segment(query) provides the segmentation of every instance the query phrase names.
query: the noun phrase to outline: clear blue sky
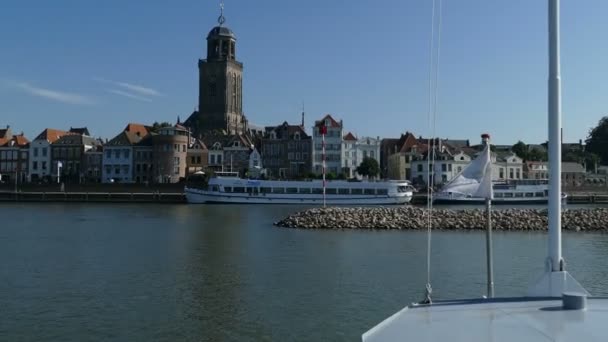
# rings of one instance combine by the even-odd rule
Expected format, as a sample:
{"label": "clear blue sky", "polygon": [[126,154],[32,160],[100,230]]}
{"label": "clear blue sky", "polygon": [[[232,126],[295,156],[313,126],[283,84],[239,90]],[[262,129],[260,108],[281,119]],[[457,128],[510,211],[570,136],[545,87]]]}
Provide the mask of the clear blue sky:
{"label": "clear blue sky", "polygon": [[[94,135],[111,138],[129,122],[175,121],[178,115],[184,120],[197,104],[197,59],[205,55],[205,36],[216,23],[219,10],[218,1],[183,0],[172,3],[158,0],[138,1],[107,0],[102,2],[71,0],[37,1],[3,1],[0,11],[0,126],[7,124],[32,138],[46,127],[61,128],[87,125]],[[302,100],[306,106],[308,128],[325,113],[332,113],[357,135],[394,137],[407,130],[427,137],[428,76],[431,0],[331,1],[225,0],[226,23],[237,35],[237,58],[244,63],[244,108],[250,122],[262,125],[299,122]],[[511,144],[520,139],[535,144],[546,140],[547,19],[546,0],[488,1],[484,0],[444,0],[444,20],[441,51],[437,134],[443,137],[477,140],[481,132],[491,132],[495,143]],[[607,112],[607,66],[608,0],[563,0],[562,5],[562,59],[564,140],[577,141],[586,137],[588,130]]]}

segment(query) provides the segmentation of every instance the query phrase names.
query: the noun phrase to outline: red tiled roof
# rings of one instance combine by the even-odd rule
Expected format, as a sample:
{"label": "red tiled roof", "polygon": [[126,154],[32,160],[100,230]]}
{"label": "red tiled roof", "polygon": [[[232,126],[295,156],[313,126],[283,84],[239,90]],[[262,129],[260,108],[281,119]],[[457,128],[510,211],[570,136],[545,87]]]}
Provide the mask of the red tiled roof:
{"label": "red tiled roof", "polygon": [[13,135],[11,139],[4,138],[0,138],[0,147],[11,146],[25,147],[29,144],[29,140],[22,134],[18,135]]}
{"label": "red tiled roof", "polygon": [[349,133],[347,134],[343,137],[343,140],[356,141],[357,141],[357,139],[351,132],[347,132]]}
{"label": "red tiled roof", "polygon": [[46,140],[50,142],[48,143],[53,143],[57,140],[63,136],[67,134],[74,134],[62,130],[47,128],[37,136],[34,140]]}
{"label": "red tiled roof", "polygon": [[13,136],[13,141],[15,141],[15,144],[19,146],[25,146],[30,143],[29,142],[29,141],[22,133],[21,135]]}
{"label": "red tiled roof", "polygon": [[323,125],[326,119],[329,119],[330,121],[330,125],[329,127],[339,128],[341,127],[340,123],[335,120],[330,114],[326,114],[321,120],[315,121],[315,126],[319,126]]}
{"label": "red tiled roof", "polygon": [[125,132],[129,132],[139,136],[143,138],[144,137],[148,135],[150,131],[149,127],[142,124],[133,123],[129,123],[125,128],[124,130]]}

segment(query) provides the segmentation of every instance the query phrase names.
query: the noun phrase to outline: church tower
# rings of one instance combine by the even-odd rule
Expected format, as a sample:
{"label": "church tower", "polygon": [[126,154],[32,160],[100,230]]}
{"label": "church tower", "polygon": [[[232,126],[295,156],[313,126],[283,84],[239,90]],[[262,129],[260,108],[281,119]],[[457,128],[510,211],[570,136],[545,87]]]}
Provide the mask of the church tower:
{"label": "church tower", "polygon": [[243,64],[236,60],[236,36],[228,27],[224,26],[225,20],[222,2],[220,15],[218,19],[219,25],[211,29],[207,37],[207,58],[198,60],[199,74],[198,128],[200,134],[215,131],[223,131],[229,134],[238,134],[245,133],[247,128],[247,121],[243,114],[242,103],[242,82]]}

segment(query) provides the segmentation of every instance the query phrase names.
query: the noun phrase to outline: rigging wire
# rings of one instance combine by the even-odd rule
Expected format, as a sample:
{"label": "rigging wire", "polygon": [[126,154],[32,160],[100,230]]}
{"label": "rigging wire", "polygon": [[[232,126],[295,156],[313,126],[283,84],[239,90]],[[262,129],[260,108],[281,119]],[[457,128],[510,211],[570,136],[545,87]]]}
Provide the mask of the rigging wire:
{"label": "rigging wire", "polygon": [[[439,61],[441,38],[442,14],[442,0],[433,0],[432,4],[431,27],[431,37],[429,47],[429,102],[428,115],[430,136],[427,142],[427,217],[427,279],[424,303],[431,304],[431,296],[432,292],[431,279],[432,215],[433,205],[433,195],[434,173],[430,169],[435,167],[434,163],[436,155],[436,122],[437,110]],[[435,28],[436,16],[438,17],[437,22],[437,42],[435,50]]]}

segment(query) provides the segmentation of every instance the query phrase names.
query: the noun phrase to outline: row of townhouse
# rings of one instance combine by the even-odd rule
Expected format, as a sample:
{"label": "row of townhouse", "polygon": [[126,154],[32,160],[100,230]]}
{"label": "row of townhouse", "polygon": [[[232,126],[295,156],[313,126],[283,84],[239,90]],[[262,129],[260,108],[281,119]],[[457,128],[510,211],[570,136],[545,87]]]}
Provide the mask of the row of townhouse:
{"label": "row of townhouse", "polygon": [[[463,170],[483,150],[481,145],[473,146],[466,140],[432,139],[416,138],[411,132],[407,132],[398,139],[383,139],[381,143],[381,152],[385,157],[380,159],[386,162],[380,165],[384,177],[390,179],[409,180],[416,184],[426,185],[429,180],[435,185],[441,185],[451,180]],[[548,163],[540,161],[524,161],[511,151],[510,146],[497,145],[491,154],[492,164],[492,178],[496,181],[503,181],[525,179],[547,179],[549,175]],[[566,186],[579,186],[586,182],[587,174],[582,164],[563,162],[561,175],[562,183]]]}
{"label": "row of townhouse", "polygon": [[101,142],[89,137],[87,128],[72,128],[68,131],[46,129],[42,132],[31,142],[22,133],[16,136],[12,133],[10,125],[0,131],[0,182],[32,182],[49,181],[61,171],[64,178],[68,180],[81,180],[88,175],[92,176],[93,170],[98,166],[93,164],[100,159],[100,150]]}
{"label": "row of townhouse", "polygon": [[[277,126],[271,126],[265,127],[264,133],[260,141],[260,150],[265,171],[268,177],[293,179],[306,177],[311,173],[319,175],[323,172],[323,157],[325,161],[325,172],[352,178],[359,177],[356,170],[365,157],[376,159],[380,163],[380,139],[366,137],[358,138],[350,132],[344,135],[343,122],[335,120],[331,115],[327,114],[321,120],[315,121],[311,136],[306,133],[303,123],[299,125],[291,125],[285,122]],[[325,147],[325,157],[323,153],[323,143]],[[325,133],[323,138],[323,129]]]}
{"label": "row of townhouse", "polygon": [[[325,160],[326,172],[337,175],[342,174],[349,178],[360,178],[355,169],[360,165],[364,158],[373,158],[380,164],[382,161],[380,150],[380,138],[364,137],[358,138],[350,132],[344,135],[343,124],[342,120],[338,121],[334,119],[331,115],[327,114],[324,118],[315,122],[313,127],[312,144],[312,172],[319,175],[322,171],[323,161],[323,140],[325,140]],[[321,133],[325,130],[325,138]]]}

